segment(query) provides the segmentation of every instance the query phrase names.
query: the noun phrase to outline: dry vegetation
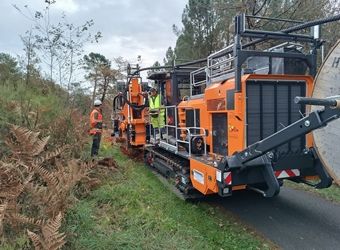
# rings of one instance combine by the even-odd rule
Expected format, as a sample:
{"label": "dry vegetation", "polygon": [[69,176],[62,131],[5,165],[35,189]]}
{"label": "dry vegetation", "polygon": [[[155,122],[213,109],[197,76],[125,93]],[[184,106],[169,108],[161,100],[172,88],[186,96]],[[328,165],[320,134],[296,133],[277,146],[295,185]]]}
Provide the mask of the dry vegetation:
{"label": "dry vegetation", "polygon": [[68,93],[55,84],[40,78],[35,79],[31,78],[31,82],[28,86],[21,78],[15,82],[10,80],[0,85],[0,147],[0,249],[7,249],[60,249],[65,243],[65,237],[70,234],[63,229],[65,222],[65,212],[79,200],[87,196],[93,189],[99,185],[101,179],[114,169],[115,162],[111,159],[107,159],[100,164],[106,167],[96,168],[97,163],[89,162],[88,135],[88,116],[91,99],[81,91]]}
{"label": "dry vegetation", "polygon": [[26,230],[36,249],[60,249],[65,243],[65,237],[64,233],[60,232],[61,221],[66,210],[73,202],[77,198],[71,193],[79,182],[84,181],[89,188],[98,182],[98,179],[89,177],[94,164],[73,160],[69,160],[65,156],[70,150],[67,146],[59,147],[52,150],[48,150],[48,145],[49,137],[40,138],[39,133],[14,125],[10,125],[10,134],[5,142],[10,152],[9,154],[0,161],[0,184],[1,188],[0,195],[0,233],[4,239]]}

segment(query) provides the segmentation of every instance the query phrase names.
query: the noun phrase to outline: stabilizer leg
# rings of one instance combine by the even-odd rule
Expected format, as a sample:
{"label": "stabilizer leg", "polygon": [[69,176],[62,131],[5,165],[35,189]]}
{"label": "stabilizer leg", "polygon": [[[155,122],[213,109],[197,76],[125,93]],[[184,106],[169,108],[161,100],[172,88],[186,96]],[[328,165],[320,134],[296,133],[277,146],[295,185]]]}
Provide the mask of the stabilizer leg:
{"label": "stabilizer leg", "polygon": [[280,190],[280,186],[278,181],[274,173],[271,161],[265,156],[260,157],[262,158],[264,164],[260,169],[263,175],[267,188],[268,189],[264,190],[250,186],[248,186],[248,189],[250,189],[260,193],[265,197],[273,197],[279,194]]}

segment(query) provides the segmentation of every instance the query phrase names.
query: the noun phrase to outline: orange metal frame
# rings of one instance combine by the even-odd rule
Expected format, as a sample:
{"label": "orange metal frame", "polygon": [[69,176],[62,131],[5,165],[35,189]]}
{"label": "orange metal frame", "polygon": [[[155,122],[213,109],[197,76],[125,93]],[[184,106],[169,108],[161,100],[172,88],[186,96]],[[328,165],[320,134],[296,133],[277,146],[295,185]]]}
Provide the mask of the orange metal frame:
{"label": "orange metal frame", "polygon": [[[185,127],[186,121],[186,117],[185,113],[186,109],[200,109],[200,126],[209,132],[206,138],[206,144],[212,145],[212,114],[221,113],[227,116],[227,123],[225,129],[227,130],[228,154],[229,156],[239,151],[243,150],[246,146],[246,133],[245,129],[246,125],[246,82],[253,79],[290,80],[306,81],[306,86],[307,96],[311,96],[313,88],[313,78],[309,76],[285,75],[269,75],[251,74],[242,76],[242,91],[235,94],[234,98],[235,104],[233,110],[227,110],[226,107],[227,95],[226,97],[227,90],[231,90],[235,88],[235,83],[234,79],[230,79],[224,82],[213,83],[206,88],[202,97],[185,100],[178,105],[179,127]],[[190,176],[193,186],[199,191],[204,194],[210,194],[218,192],[216,172],[216,167],[201,161],[199,157],[190,157]],[[130,144],[134,146],[145,146],[146,128],[148,112],[146,108],[141,111],[138,118],[134,116],[134,110],[126,103],[121,112],[125,119],[120,124],[120,129],[125,137],[128,125],[133,125],[135,133],[135,140],[130,139]],[[129,96],[128,98],[131,103],[138,105],[143,105],[144,99],[140,82],[140,78],[133,78],[130,83],[128,92]],[[312,147],[313,143],[312,135],[308,134],[306,139],[307,147]],[[168,81],[166,84],[166,97],[170,96],[171,85]],[[209,154],[213,157],[218,159],[220,156],[213,151],[213,148],[211,145]],[[234,188],[236,190],[245,189],[247,185],[241,185]],[[182,130],[181,137],[185,137],[185,130]]]}
{"label": "orange metal frame", "polygon": [[[133,126],[135,134],[134,141],[131,137],[129,140],[130,145],[135,146],[141,146],[145,145],[146,141],[146,130],[147,110],[143,109],[137,117],[135,117],[135,113],[132,107],[125,103],[122,110],[120,114],[123,115],[124,119],[120,124],[119,128],[123,134],[123,137],[127,138],[126,134],[128,126],[129,125]],[[132,78],[129,85],[128,93],[129,97],[128,98],[129,102],[134,104],[140,106],[144,104],[144,98],[142,94],[141,78]]]}
{"label": "orange metal frame", "polygon": [[[200,110],[200,127],[206,129],[210,132],[207,136],[207,144],[212,146],[212,113],[221,113],[226,115],[228,123],[226,126],[228,141],[228,156],[242,150],[246,147],[246,134],[245,130],[246,122],[246,84],[247,80],[258,79],[289,80],[301,80],[306,82],[306,86],[307,96],[311,96],[313,85],[313,78],[309,76],[283,75],[269,75],[251,74],[242,76],[242,92],[235,93],[235,106],[234,110],[226,110],[227,89],[228,90],[234,89],[235,85],[234,79],[230,79],[223,83],[215,83],[208,86],[205,90],[203,97],[197,99],[193,99],[181,102],[178,106],[179,109],[180,125],[184,126],[185,122],[185,108],[189,107]],[[217,193],[217,187],[212,183],[216,184],[216,169],[214,166],[208,165],[194,159],[190,159],[190,164],[191,180],[194,187],[204,194]],[[193,175],[194,171],[198,171],[203,175],[204,183],[197,181]],[[307,147],[311,147],[313,143],[312,135],[308,134],[306,138]],[[214,101],[214,110],[209,110],[208,103]],[[211,146],[210,154],[215,155]],[[236,188],[239,189],[244,189],[246,186]]]}

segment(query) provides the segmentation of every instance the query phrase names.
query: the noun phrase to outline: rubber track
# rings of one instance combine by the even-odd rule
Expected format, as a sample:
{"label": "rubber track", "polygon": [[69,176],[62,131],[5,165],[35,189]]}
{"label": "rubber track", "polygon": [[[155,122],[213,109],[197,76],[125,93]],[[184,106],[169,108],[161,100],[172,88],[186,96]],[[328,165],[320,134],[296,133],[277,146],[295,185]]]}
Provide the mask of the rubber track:
{"label": "rubber track", "polygon": [[[169,179],[165,177],[157,171],[157,169],[152,167],[147,164],[145,164],[158,179],[171,191],[179,198],[183,200],[193,200],[204,197],[203,195],[199,193],[191,194],[187,195],[182,192],[169,181],[171,179]],[[181,169],[185,166],[189,167],[188,162],[188,160],[178,157],[162,149],[158,148],[153,148],[148,147],[146,150],[154,154],[158,157],[164,160],[170,165],[174,166],[180,170]],[[171,157],[172,159],[169,158]]]}

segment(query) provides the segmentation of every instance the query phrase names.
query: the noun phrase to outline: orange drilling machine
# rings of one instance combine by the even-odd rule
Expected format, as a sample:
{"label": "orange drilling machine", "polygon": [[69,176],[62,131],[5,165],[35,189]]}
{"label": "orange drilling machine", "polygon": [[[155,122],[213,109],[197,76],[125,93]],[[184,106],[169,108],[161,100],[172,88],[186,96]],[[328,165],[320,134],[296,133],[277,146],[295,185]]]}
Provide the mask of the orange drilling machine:
{"label": "orange drilling machine", "polygon": [[[304,23],[296,23],[290,28],[279,31],[252,30],[246,27],[248,18],[269,19],[273,22],[287,22],[287,20],[240,15],[235,17],[235,35],[233,44],[208,56],[205,60],[206,65],[200,68],[192,66],[204,60],[200,60],[167,68],[149,75],[149,79],[153,80],[162,101],[158,109],[165,114],[164,126],[158,129],[161,137],[156,138],[157,132],[149,118],[147,89],[143,88],[139,74],[142,69],[129,70],[127,85],[124,92],[114,98],[114,131],[118,137],[124,137],[126,146],[133,150],[144,150],[145,163],[166,178],[174,179],[174,184],[185,199],[204,195],[217,194],[223,197],[232,195],[235,190],[251,189],[260,193],[266,197],[272,197],[278,194],[284,179],[306,184],[319,188],[327,188],[332,184],[332,180],[316,152],[310,132],[338,118],[340,114],[340,102],[337,98],[319,99],[310,98],[313,88],[313,79],[317,70],[317,51],[322,45],[322,40],[313,35],[297,32],[313,26],[340,19],[340,16]],[[323,109],[311,112],[308,105],[321,105]],[[253,49],[261,46],[261,50]]]}
{"label": "orange drilling machine", "polygon": [[147,97],[145,96],[141,78],[138,73],[132,74],[132,71],[138,72],[140,66],[136,65],[134,67],[129,64],[127,69],[128,75],[128,83],[124,92],[125,93],[120,93],[114,97],[113,104],[113,115],[114,129],[113,133],[116,137],[120,138],[120,142],[124,142],[124,149],[128,150],[133,147],[136,149],[137,148],[145,145],[147,133],[146,132],[148,120]]}

